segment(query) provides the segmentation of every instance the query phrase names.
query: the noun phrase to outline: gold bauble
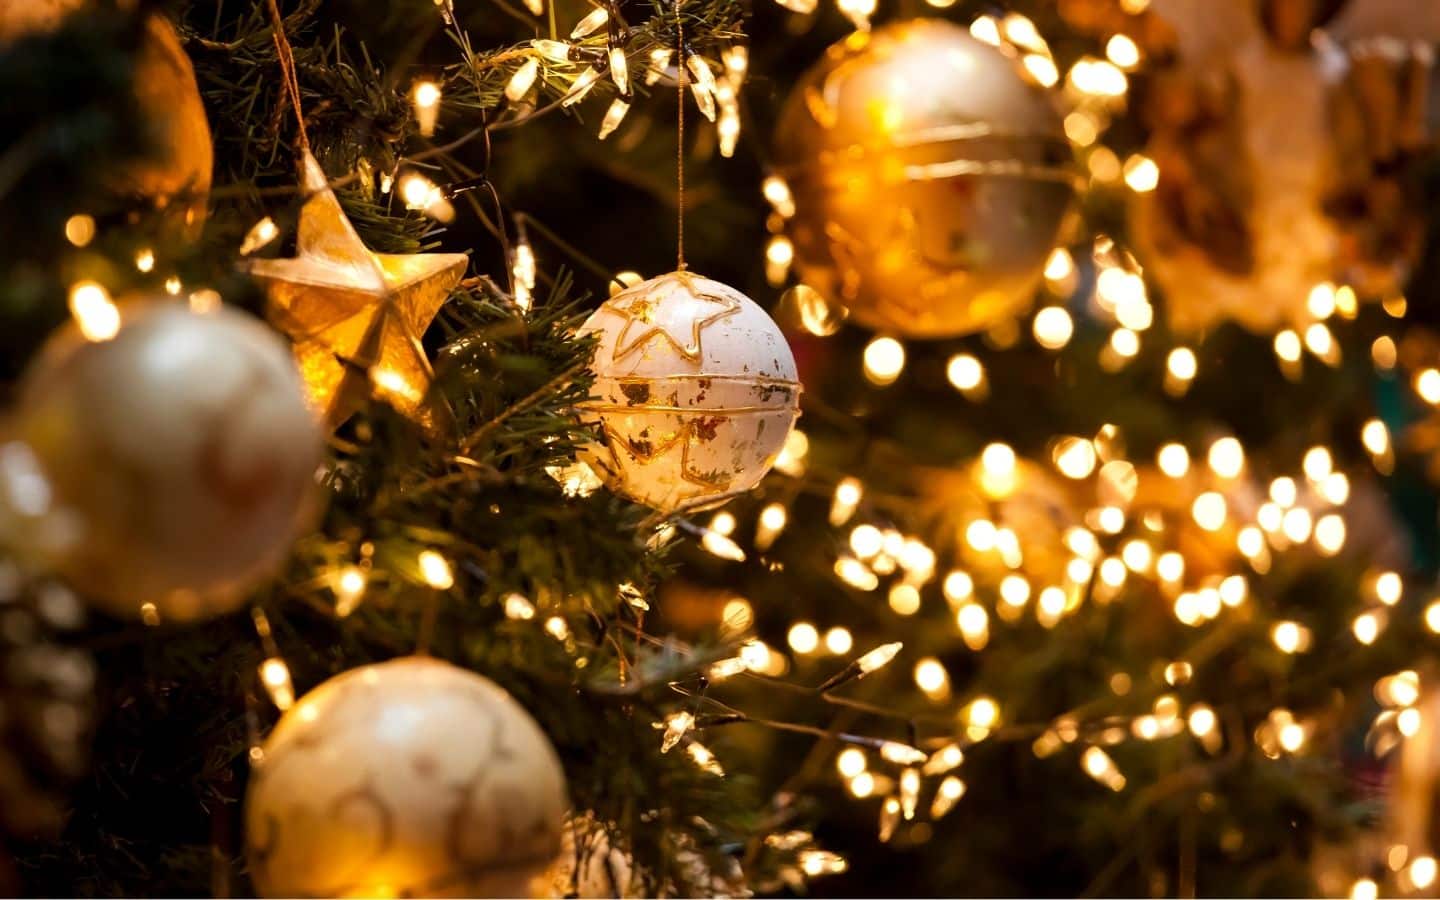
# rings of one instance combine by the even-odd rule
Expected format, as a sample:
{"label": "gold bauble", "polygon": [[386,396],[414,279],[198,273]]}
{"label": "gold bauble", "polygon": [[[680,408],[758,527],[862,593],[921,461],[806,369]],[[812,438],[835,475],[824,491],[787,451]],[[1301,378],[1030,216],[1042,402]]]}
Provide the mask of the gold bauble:
{"label": "gold bauble", "polygon": [[837,44],[800,81],[783,109],[777,129],[777,170],[792,188],[796,211],[789,227],[801,279],[831,300],[846,305],[862,325],[917,338],[939,338],[975,332],[1002,323],[1027,307],[1073,196],[1071,153],[1052,99],[1011,58],[956,25],[938,20],[918,20],[854,34]]}
{"label": "gold bauble", "polygon": [[527,897],[544,890],[543,876],[560,854],[567,795],[562,765],[545,733],[526,710],[495,683],[471,671],[430,658],[410,657],[350,670],[327,681],[289,709],[266,741],[250,778],[245,813],[250,872],[261,897]]}
{"label": "gold bauble", "polygon": [[[1152,73],[1155,88],[1145,113],[1153,127],[1144,153],[1158,164],[1157,189],[1130,195],[1131,244],[1149,276],[1162,290],[1170,327],[1181,336],[1201,333],[1229,320],[1261,335],[1307,327],[1315,319],[1307,304],[1315,285],[1326,282],[1352,286],[1362,300],[1388,297],[1403,290],[1424,243],[1424,221],[1405,183],[1434,142],[1425,120],[1425,86],[1434,62],[1429,48],[1411,41],[1376,38],[1339,42],[1323,36],[1294,48],[1274,37],[1248,0],[1155,0],[1151,10],[1173,24],[1179,39],[1175,63]],[[1287,34],[1304,28],[1301,22],[1278,26]],[[1288,10],[1286,22],[1302,11]]]}
{"label": "gold bauble", "polygon": [[[110,190],[120,198],[138,198],[157,208],[175,207],[166,220],[189,236],[196,236],[206,216],[213,162],[211,135],[193,68],[172,25],[160,15],[150,15],[146,22],[146,32],[135,58],[132,87],[147,130],[149,153],[106,177]],[[0,0],[0,46],[30,34],[53,30],[66,16],[83,14],[85,0]]]}
{"label": "gold bauble", "polygon": [[313,502],[315,471],[321,460],[321,438],[284,340],[255,317],[226,307],[201,315],[174,301],[121,306],[122,326],[112,339],[90,343],[71,325],[54,337],[27,371],[12,425],[14,436],[30,449],[46,485],[43,504],[38,498],[26,510],[35,523],[23,536],[39,543],[58,519],[74,521],[72,541],[35,548],[89,601],[112,615],[168,621],[194,620],[221,614],[243,606],[247,592],[282,563]]}

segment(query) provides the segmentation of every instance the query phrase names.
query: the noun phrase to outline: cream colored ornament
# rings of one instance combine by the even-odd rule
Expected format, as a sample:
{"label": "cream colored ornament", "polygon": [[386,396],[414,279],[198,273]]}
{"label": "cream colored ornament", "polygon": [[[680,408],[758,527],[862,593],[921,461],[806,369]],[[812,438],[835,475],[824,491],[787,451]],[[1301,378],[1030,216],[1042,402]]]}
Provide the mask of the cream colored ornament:
{"label": "cream colored ornament", "polygon": [[938,338],[970,333],[1003,324],[1028,307],[1073,196],[1072,155],[1051,97],[1011,58],[946,20],[920,19],[853,34],[836,45],[796,84],[776,127],[776,167],[793,191],[795,214],[788,224],[800,278],[830,301],[841,303],[866,327],[918,338]]}
{"label": "cream colored ornament", "polygon": [[1145,153],[1159,166],[1157,189],[1132,195],[1130,236],[1147,274],[1162,288],[1170,326],[1182,335],[1203,332],[1229,319],[1265,336],[1286,328],[1304,329],[1315,317],[1306,304],[1313,289],[1323,282],[1348,284],[1364,298],[1381,298],[1401,290],[1423,245],[1423,222],[1407,193],[1404,177],[1432,140],[1424,123],[1424,89],[1434,52],[1408,38],[1339,43],[1304,26],[1305,41],[1288,50],[1268,34],[1253,0],[1154,0],[1150,10],[1172,25],[1177,36],[1176,65],[1157,74],[1149,115],[1154,125]]}
{"label": "cream colored ornament", "polygon": [[14,423],[14,434],[30,446],[50,484],[54,508],[68,511],[78,521],[78,540],[54,562],[82,594],[106,612],[122,616],[188,620],[221,614],[242,605],[245,592],[278,565],[290,548],[312,496],[314,473],[321,459],[321,437],[306,404],[300,379],[283,340],[259,320],[226,307],[201,315],[173,302],[121,306],[122,326],[113,340],[87,343],[73,325],[54,337],[26,374]]}
{"label": "cream colored ornament", "polygon": [[643,282],[610,298],[582,325],[581,334],[595,333],[600,341],[592,365],[596,378],[589,401],[581,405],[583,419],[600,427],[600,446],[592,446],[585,457],[612,489],[666,513],[701,508],[752,488],[771,467],[797,417],[800,390],[793,356],[783,334],[763,310],[736,289],[686,271],[678,271]]}
{"label": "cream colored ornament", "polygon": [[271,897],[411,896],[527,897],[544,888],[537,880],[558,857],[568,800],[562,767],[548,739],[530,715],[500,687],[477,674],[431,658],[410,657],[351,670],[324,682],[287,712],[263,746],[263,759],[254,767],[246,800],[246,832],[251,874],[260,895]]}

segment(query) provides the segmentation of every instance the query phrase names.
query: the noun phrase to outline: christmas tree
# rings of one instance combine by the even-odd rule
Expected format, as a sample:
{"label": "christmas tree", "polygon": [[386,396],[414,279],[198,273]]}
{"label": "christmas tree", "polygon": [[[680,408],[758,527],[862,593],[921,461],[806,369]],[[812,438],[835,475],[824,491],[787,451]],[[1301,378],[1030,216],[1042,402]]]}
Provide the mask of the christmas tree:
{"label": "christmas tree", "polygon": [[1440,345],[1434,334],[1438,7],[1395,0],[1014,0],[836,0],[523,0],[0,1],[0,310],[6,391],[0,449],[0,888],[36,895],[490,896],[817,895],[1426,895],[1440,889],[1434,842],[1440,600],[1434,599]]}

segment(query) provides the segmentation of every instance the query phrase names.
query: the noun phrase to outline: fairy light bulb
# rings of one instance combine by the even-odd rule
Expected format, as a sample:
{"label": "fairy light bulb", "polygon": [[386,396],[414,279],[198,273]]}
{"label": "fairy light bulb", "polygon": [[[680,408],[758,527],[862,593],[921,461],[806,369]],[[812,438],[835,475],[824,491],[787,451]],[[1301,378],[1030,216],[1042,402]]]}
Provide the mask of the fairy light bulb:
{"label": "fairy light bulb", "polygon": [[1157,454],[1157,465],[1166,476],[1173,478],[1181,478],[1188,472],[1190,463],[1188,451],[1183,445],[1176,443],[1167,443],[1160,448]]}
{"label": "fairy light bulb", "polygon": [[914,680],[918,688],[932,699],[938,699],[948,694],[949,690],[949,679],[946,670],[938,660],[932,657],[927,657],[917,662],[914,671]]}
{"label": "fairy light bulb", "polygon": [[343,618],[351,614],[362,600],[367,586],[367,578],[365,573],[359,566],[349,565],[341,569],[335,579],[332,589],[336,599],[335,612],[338,617]]}
{"label": "fairy light bulb", "polygon": [[932,819],[940,819],[952,810],[965,793],[966,785],[961,779],[955,776],[948,776],[941,781],[931,806],[930,815]]}
{"label": "fairy light bulb", "polygon": [[878,386],[888,386],[897,380],[904,369],[906,357],[903,345],[893,338],[882,336],[873,339],[865,348],[863,354],[863,367],[866,378]]}
{"label": "fairy light bulb", "polygon": [[438,552],[431,550],[425,550],[420,553],[417,559],[421,577],[428,586],[437,590],[447,590],[454,586],[454,578],[450,565]]}
{"label": "fairy light bulb", "polygon": [[513,252],[512,278],[514,289],[514,302],[524,312],[528,312],[533,304],[533,295],[537,274],[537,266],[533,249],[527,238],[522,232],[514,245]]}
{"label": "fairy light bulb", "polygon": [[623,48],[619,46],[612,46],[608,52],[609,69],[612,79],[622,95],[629,95],[629,74],[627,58]]}
{"label": "fairy light bulb", "polygon": [[778,503],[770,503],[765,506],[758,517],[754,540],[755,548],[762,552],[770,548],[786,526],[788,518],[788,514],[785,507]]}
{"label": "fairy light bulb", "polygon": [[1231,479],[1238,477],[1244,467],[1245,461],[1243,447],[1235,437],[1224,437],[1211,444],[1207,456],[1208,465],[1214,473],[1222,478]]}
{"label": "fairy light bulb", "polygon": [[1146,193],[1154,190],[1158,185],[1160,173],[1157,164],[1150,158],[1141,154],[1133,154],[1127,158],[1123,166],[1123,178],[1127,186],[1132,190],[1138,193]]}
{"label": "fairy light bulb", "polygon": [[441,87],[433,81],[418,81],[411,90],[411,97],[420,134],[425,137],[433,136],[436,127],[441,93]]}
{"label": "fairy light bulb", "polygon": [[570,40],[580,40],[594,33],[609,21],[609,15],[607,9],[603,7],[597,7],[581,19],[571,31]]}
{"label": "fairy light bulb", "polygon": [[1196,523],[1203,529],[1209,531],[1217,531],[1224,525],[1227,515],[1227,506],[1224,496],[1216,492],[1211,491],[1203,493],[1197,497],[1192,506],[1192,515]]}
{"label": "fairy light bulb", "polygon": [[691,54],[686,59],[685,64],[692,77],[689,81],[690,92],[700,112],[708,121],[715,122],[717,113],[715,95],[717,86],[713,72],[705,59],[697,54]]}
{"label": "fairy light bulb", "polygon": [[848,779],[852,779],[866,771],[868,766],[867,758],[863,750],[855,747],[847,747],[836,756],[836,767],[840,775]]}
{"label": "fairy light bulb", "polygon": [[622,97],[617,97],[609,106],[602,120],[597,136],[599,140],[604,140],[616,130],[623,122],[630,108],[630,103]]}
{"label": "fairy light bulb", "polygon": [[[825,634],[824,639],[826,650],[833,655],[840,656],[849,653],[853,646],[853,636],[849,630],[840,626],[830,628]],[[866,673],[862,666],[862,674]]]}
{"label": "fairy light bulb", "polygon": [[854,513],[863,495],[863,489],[860,481],[853,477],[846,477],[837,484],[832,500],[829,516],[829,522],[834,527],[838,527],[844,524]]}
{"label": "fairy light bulb", "polygon": [[1129,70],[1139,65],[1141,58],[1140,50],[1134,40],[1123,34],[1116,34],[1107,41],[1105,49],[1107,58],[1114,64],[1122,69]]}
{"label": "fairy light bulb", "polygon": [[539,59],[532,57],[519,66],[508,81],[504,92],[506,99],[512,103],[518,103],[527,96],[537,79],[539,72]]}
{"label": "fairy light bulb", "polygon": [[289,668],[283,659],[277,656],[268,658],[261,664],[259,670],[260,678],[275,706],[282,712],[289,709],[295,702],[295,696]]}
{"label": "fairy light bulb", "polygon": [[807,655],[815,652],[819,646],[819,634],[815,626],[807,622],[800,622],[792,626],[787,633],[787,642],[793,651],[802,655]]}
{"label": "fairy light bulb", "polygon": [[984,367],[977,358],[969,354],[957,354],[948,361],[946,370],[947,380],[958,390],[968,396],[976,393],[984,386],[985,380]]}
{"label": "fairy light bulb", "polygon": [[106,289],[96,281],[79,281],[70,288],[68,303],[70,312],[85,339],[94,342],[110,340],[118,334],[121,324],[121,315]]}
{"label": "fairy light bulb", "polygon": [[[863,655],[856,661],[856,665],[862,675],[867,675],[883,667],[893,660],[903,646],[902,642],[894,642],[881,645]],[[848,641],[845,651],[832,651],[838,654],[849,650]],[[845,632],[847,640],[850,634]],[[827,645],[830,638],[827,634]]]}
{"label": "fairy light bulb", "polygon": [[593,88],[600,79],[602,73],[596,68],[592,66],[584,70],[574,81],[562,99],[560,104],[564,108],[568,108],[580,102]]}
{"label": "fairy light bulb", "polygon": [[1277,333],[1273,341],[1274,352],[1284,363],[1297,363],[1301,357],[1302,345],[1298,334],[1289,328]]}
{"label": "fairy light bulb", "polygon": [[518,593],[510,593],[503,599],[503,609],[506,617],[513,620],[528,621],[535,618],[537,611],[533,603],[526,597]]}
{"label": "fairy light bulb", "polygon": [[1050,306],[1041,309],[1036,315],[1032,324],[1033,333],[1037,342],[1046,349],[1057,350],[1067,346],[1074,332],[1073,320],[1065,308],[1058,306]]}

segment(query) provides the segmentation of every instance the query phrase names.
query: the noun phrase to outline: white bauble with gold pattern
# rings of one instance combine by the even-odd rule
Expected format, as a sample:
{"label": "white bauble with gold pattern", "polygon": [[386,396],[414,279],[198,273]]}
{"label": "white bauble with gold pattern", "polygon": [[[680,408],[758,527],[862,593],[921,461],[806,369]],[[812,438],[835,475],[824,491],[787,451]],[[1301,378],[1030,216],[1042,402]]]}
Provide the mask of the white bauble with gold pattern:
{"label": "white bauble with gold pattern", "polygon": [[559,855],[568,800],[563,770],[553,747],[534,719],[503,689],[480,675],[432,658],[409,657],[347,671],[310,692],[285,714],[262,748],[263,758],[254,766],[246,800],[245,821],[251,876],[260,895],[270,897],[529,897]]}
{"label": "white bauble with gold pattern", "polygon": [[112,615],[167,621],[198,620],[239,608],[251,588],[281,564],[313,504],[314,474],[321,459],[322,439],[284,339],[254,317],[226,307],[200,314],[168,299],[121,305],[118,332],[108,340],[87,341],[74,324],[58,332],[28,369],[10,430],[32,452],[47,483],[47,510],[32,509],[36,519],[63,517],[73,520],[75,534],[68,546],[47,546],[43,555],[93,604]]}
{"label": "white bauble with gold pattern", "polygon": [[582,418],[600,430],[599,445],[590,447],[584,456],[613,490],[665,513],[703,508],[753,488],[772,465],[797,417],[800,388],[792,353],[782,333],[763,309],[733,287],[681,270],[645,281],[611,297],[582,325],[581,334],[595,333],[599,342],[592,365],[595,377],[590,399],[582,405]]}

